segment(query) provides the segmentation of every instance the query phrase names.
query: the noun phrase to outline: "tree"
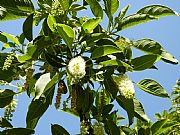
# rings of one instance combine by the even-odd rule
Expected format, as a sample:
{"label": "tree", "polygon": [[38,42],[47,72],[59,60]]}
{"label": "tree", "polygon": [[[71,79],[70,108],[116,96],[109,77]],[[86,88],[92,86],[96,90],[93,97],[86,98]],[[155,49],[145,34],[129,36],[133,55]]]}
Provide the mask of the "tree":
{"label": "tree", "polygon": [[[41,117],[52,103],[52,99],[56,98],[55,107],[78,117],[81,122],[81,134],[99,134],[96,132],[105,132],[110,135],[127,134],[139,134],[143,133],[152,134],[159,134],[156,130],[160,124],[154,123],[151,127],[151,122],[145,113],[142,105],[135,96],[134,84],[147,93],[164,98],[171,98],[161,85],[156,81],[152,79],[145,79],[141,80],[137,83],[133,82],[127,75],[128,72],[141,71],[148,69],[157,69],[154,64],[160,60],[172,64],[178,64],[178,60],[174,58],[172,54],[168,53],[159,43],[151,39],[141,39],[134,41],[121,36],[119,32],[127,28],[146,22],[158,19],[163,16],[167,16],[171,15],[178,16],[177,13],[168,7],[160,5],[150,5],[142,8],[132,15],[126,15],[129,5],[120,10],[116,17],[115,13],[119,10],[119,0],[105,0],[101,1],[91,0],[83,0],[82,3],[70,0],[37,0],[38,9],[35,9],[31,0],[8,0],[0,0],[0,20],[4,21],[22,18],[26,18],[23,24],[23,33],[16,37],[5,32],[1,32],[0,37],[0,41],[4,43],[0,57],[0,84],[3,86],[9,86],[9,88],[0,91],[0,108],[6,108],[4,117],[1,117],[0,123],[0,127],[5,128],[0,134],[33,134],[36,126]],[[16,103],[13,96],[26,92],[28,97],[33,97],[28,109],[26,119],[26,128],[16,128],[12,126],[10,122]],[[129,122],[127,126],[123,126],[118,124],[122,117],[113,108],[115,100],[127,113]],[[52,135],[69,134],[62,126],[55,124],[51,124]],[[95,17],[91,18],[78,16],[79,11],[87,9],[89,7]],[[132,47],[146,53],[146,54],[140,57],[132,58]],[[37,37],[33,38],[33,25],[41,25],[42,21],[42,27]],[[106,29],[101,24],[106,13],[108,20],[108,25]],[[134,117],[140,126],[135,130],[129,127],[134,123]],[[16,91],[11,90],[12,82],[17,82]],[[65,101],[60,101],[63,94],[69,95]],[[146,128],[140,128],[144,123]],[[167,127],[172,127],[172,125],[167,125]],[[96,124],[91,123],[95,120]],[[170,129],[164,128],[165,131]]]}

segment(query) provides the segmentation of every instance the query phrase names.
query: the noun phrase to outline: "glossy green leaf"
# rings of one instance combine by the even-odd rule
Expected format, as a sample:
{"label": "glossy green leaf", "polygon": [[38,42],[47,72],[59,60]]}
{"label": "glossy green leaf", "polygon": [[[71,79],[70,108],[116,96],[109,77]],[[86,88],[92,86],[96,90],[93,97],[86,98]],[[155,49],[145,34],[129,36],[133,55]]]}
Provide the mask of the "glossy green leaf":
{"label": "glossy green leaf", "polygon": [[34,13],[34,7],[32,2],[30,1],[32,0],[7,0],[9,1],[5,0],[0,0],[0,21],[12,20],[26,17],[32,13],[33,11]]}
{"label": "glossy green leaf", "polygon": [[16,93],[11,90],[7,89],[3,90],[0,90],[0,108],[4,108],[6,106],[10,104],[13,99],[13,97]]}
{"label": "glossy green leaf", "polygon": [[134,104],[133,99],[127,99],[124,97],[120,95],[116,98],[116,100],[121,107],[127,112],[129,121],[129,125],[132,125],[134,120],[135,111],[135,107]]}
{"label": "glossy green leaf", "polygon": [[57,124],[52,124],[51,127],[51,131],[52,135],[70,135],[63,127]]}
{"label": "glossy green leaf", "polygon": [[54,33],[55,29],[56,20],[53,15],[49,14],[47,20],[48,25],[52,32],[53,31]]}
{"label": "glossy green leaf", "polygon": [[37,48],[37,46],[30,44],[27,46],[26,53],[23,55],[16,55],[18,61],[22,63],[26,61],[31,59]]}
{"label": "glossy green leaf", "polygon": [[111,18],[112,20],[112,15],[116,12],[119,7],[119,0],[104,0],[106,12],[110,20]]}
{"label": "glossy green leaf", "polygon": [[99,17],[97,18],[91,18],[87,20],[87,21],[82,24],[82,26],[85,32],[91,33],[94,28],[96,28],[96,26],[100,23],[102,19]]}
{"label": "glossy green leaf", "polygon": [[135,98],[133,99],[134,105],[135,117],[136,117],[144,121],[149,122],[150,120],[147,116],[144,111],[144,109],[141,103]]}
{"label": "glossy green leaf", "polygon": [[131,60],[133,61],[131,62],[134,68],[134,70],[139,71],[147,69],[153,66],[154,64],[158,59],[159,58],[158,55],[154,55],[150,54],[151,55],[145,55],[138,57],[135,58]]}
{"label": "glossy green leaf", "polygon": [[14,128],[10,129],[7,129],[3,131],[2,130],[2,135],[31,135],[35,133],[35,131],[31,129],[27,128]]}
{"label": "glossy green leaf", "polygon": [[139,14],[147,14],[152,15],[157,17],[164,16],[173,15],[177,15],[176,12],[175,12],[171,9],[168,7],[161,5],[150,5],[145,7],[144,7],[137,12]]}
{"label": "glossy green leaf", "polygon": [[91,10],[95,17],[101,17],[102,20],[103,16],[103,10],[98,1],[96,0],[85,0],[89,5],[91,9]]}
{"label": "glossy green leaf", "polygon": [[138,49],[150,54],[155,54],[160,55],[162,60],[168,63],[174,64],[178,64],[178,60],[174,58],[174,56],[169,53],[165,50],[164,49],[159,43],[151,39],[139,39],[141,40],[137,40],[133,46]]}
{"label": "glossy green leaf", "polygon": [[143,23],[147,22],[151,20],[156,20],[157,18],[153,16],[146,14],[134,14],[127,16],[122,19],[119,23],[117,30],[119,31],[133,26]]}
{"label": "glossy green leaf", "polygon": [[116,22],[119,22],[123,17],[124,19],[124,17],[126,14],[130,6],[131,5],[128,5],[124,7],[120,12],[117,18],[116,17]]}
{"label": "glossy green leaf", "polygon": [[59,34],[63,39],[70,49],[71,49],[72,44],[75,37],[75,35],[74,31],[70,26],[63,24],[57,24],[56,27]]}
{"label": "glossy green leaf", "polygon": [[165,98],[168,98],[169,97],[167,93],[164,89],[159,83],[154,80],[150,79],[145,79],[141,80],[141,81],[137,83],[137,86],[144,91],[149,93],[153,95]]}
{"label": "glossy green leaf", "polygon": [[161,58],[164,62],[174,64],[178,64],[179,62],[173,55],[169,53],[165,50],[163,50],[161,54],[162,58]]}
{"label": "glossy green leaf", "polygon": [[5,36],[12,41],[18,45],[20,45],[20,43],[18,39],[18,38],[13,35],[9,34],[5,32],[0,33]]}
{"label": "glossy green leaf", "polygon": [[32,15],[29,15],[26,19],[23,24],[23,33],[25,37],[29,42],[33,40],[33,18],[34,14],[30,14]]}
{"label": "glossy green leaf", "polygon": [[95,49],[92,53],[91,58],[94,58],[92,59],[104,56],[110,54],[122,52],[122,50],[121,49],[116,47],[112,45],[103,45],[105,46],[101,46]]}
{"label": "glossy green leaf", "polygon": [[69,9],[71,2],[71,0],[58,0],[63,10],[66,11]]}
{"label": "glossy green leaf", "polygon": [[100,61],[100,65],[107,66],[124,66],[124,67],[128,69],[126,70],[132,71],[133,69],[133,67],[132,67],[128,64],[120,60],[109,60],[101,62]]}
{"label": "glossy green leaf", "polygon": [[5,119],[6,118],[0,117],[0,127],[2,128],[6,128],[4,127],[8,128],[12,128],[13,127],[10,122]]}
{"label": "glossy green leaf", "polygon": [[161,130],[162,126],[167,122],[167,119],[163,119],[158,121],[157,121],[152,125],[151,130],[153,135],[158,135],[160,130]]}

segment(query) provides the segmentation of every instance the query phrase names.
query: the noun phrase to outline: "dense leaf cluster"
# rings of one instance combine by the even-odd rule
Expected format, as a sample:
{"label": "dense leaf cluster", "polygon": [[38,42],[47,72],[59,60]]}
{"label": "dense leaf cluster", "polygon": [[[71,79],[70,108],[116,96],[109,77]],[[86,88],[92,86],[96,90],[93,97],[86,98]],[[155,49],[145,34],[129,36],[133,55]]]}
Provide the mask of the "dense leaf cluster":
{"label": "dense leaf cluster", "polygon": [[[81,134],[105,134],[105,132],[110,135],[129,134],[149,135],[150,134],[163,134],[178,122],[171,123],[166,119],[161,119],[152,125],[151,122],[144,112],[143,106],[133,94],[133,98],[127,98],[122,93],[121,88],[130,90],[125,85],[128,80],[123,83],[122,88],[118,87],[119,76],[129,72],[142,71],[148,69],[158,69],[153,65],[160,60],[173,64],[178,64],[178,60],[174,58],[172,54],[168,53],[160,44],[152,39],[140,39],[136,41],[132,41],[127,38],[121,36],[118,32],[130,27],[146,22],[159,19],[159,17],[171,15],[177,16],[177,13],[168,7],[160,5],[152,5],[144,7],[132,15],[126,15],[129,5],[119,11],[119,0],[84,0],[80,1],[76,0],[37,0],[38,8],[35,9],[31,0],[0,0],[0,21],[6,21],[25,17],[22,34],[14,36],[5,32],[0,32],[0,41],[4,43],[0,55],[0,85],[4,86],[8,86],[8,89],[0,90],[0,108],[6,107],[12,103],[14,97],[21,93],[26,92],[32,99],[27,112],[26,121],[26,128],[15,128],[6,118],[0,117],[0,128],[7,128],[0,132],[0,134],[26,135],[33,134],[36,126],[41,117],[52,103],[53,98],[56,98],[55,106],[57,110],[61,110],[67,112],[80,118],[81,124]],[[164,98],[169,98],[169,95],[159,83],[152,79],[146,78],[134,84],[147,93]],[[69,72],[68,65],[73,58],[78,58],[79,55],[85,62],[85,75],[75,81],[71,81],[76,77]],[[119,121],[124,118],[118,114],[118,110],[113,109],[114,106],[113,101],[118,103],[127,113],[129,122],[127,126],[119,125]],[[53,135],[69,134],[62,126],[55,124],[51,124],[51,130]],[[132,48],[135,48],[145,53],[144,55],[132,58]],[[90,18],[78,15],[84,10],[91,10],[94,17]],[[34,38],[33,31],[34,25],[40,25],[42,21],[41,31]],[[108,25],[105,30],[101,24],[106,13],[108,20]],[[129,128],[134,122],[135,117],[137,120],[137,127],[134,129]],[[16,91],[11,90],[12,82],[17,82]],[[65,93],[69,97],[63,101],[59,101]],[[75,63],[72,68],[80,71],[79,66]],[[94,126],[92,121],[98,122]],[[114,15],[117,11],[117,16]]]}

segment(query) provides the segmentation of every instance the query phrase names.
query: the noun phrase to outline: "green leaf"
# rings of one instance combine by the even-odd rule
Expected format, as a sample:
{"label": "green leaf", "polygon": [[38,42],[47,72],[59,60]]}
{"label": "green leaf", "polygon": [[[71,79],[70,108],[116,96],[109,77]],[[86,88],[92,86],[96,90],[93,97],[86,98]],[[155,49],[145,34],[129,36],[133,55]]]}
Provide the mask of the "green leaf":
{"label": "green leaf", "polygon": [[26,118],[26,127],[29,128],[34,129],[36,126],[39,119],[45,112],[48,108],[49,107],[49,103],[47,99],[41,98],[35,100],[34,101],[33,99],[28,108],[28,110]]}
{"label": "green leaf", "polygon": [[134,68],[134,70],[139,71],[147,69],[153,66],[153,65],[158,59],[159,58],[158,55],[154,55],[150,54],[151,55],[146,55],[134,58],[133,60],[132,58],[132,64]]}
{"label": "green leaf", "polygon": [[92,59],[100,57],[105,56],[109,54],[118,53],[123,51],[121,49],[116,47],[112,45],[103,45],[105,46],[101,46],[95,49],[92,53],[91,57]]}
{"label": "green leaf", "polygon": [[32,2],[30,1],[32,0],[7,0],[9,1],[5,0],[0,0],[0,21],[3,21],[17,19],[27,17],[29,15],[33,12],[34,12],[34,7]]}
{"label": "green leaf", "polygon": [[82,26],[85,32],[91,33],[94,28],[96,28],[96,26],[100,23],[102,19],[99,17],[97,18],[91,18],[87,20],[87,21],[82,24]]}
{"label": "green leaf", "polygon": [[127,68],[127,70],[132,71],[133,69],[133,67],[132,67],[128,64],[120,60],[108,60],[106,61],[100,62],[100,65],[102,65],[106,67],[107,66],[123,66]]}
{"label": "green leaf", "polygon": [[63,39],[70,49],[71,49],[72,44],[75,37],[75,35],[74,31],[70,26],[63,24],[57,24],[56,27],[59,34]]}
{"label": "green leaf", "polygon": [[161,54],[162,58],[161,59],[165,62],[173,64],[178,64],[179,62],[173,55],[169,53],[165,50],[163,50]]}
{"label": "green leaf", "polygon": [[2,135],[31,135],[35,133],[35,131],[31,129],[25,128],[11,128],[13,129],[9,129],[2,131]]}
{"label": "green leaf", "polygon": [[66,11],[69,9],[71,2],[71,0],[58,0],[63,10]]}
{"label": "green leaf", "polygon": [[116,17],[116,22],[119,22],[123,17],[124,19],[124,17],[126,14],[130,6],[131,5],[128,5],[124,7],[120,12],[117,18]]}
{"label": "green leaf", "polygon": [[127,99],[124,97],[120,95],[116,98],[116,100],[121,107],[127,112],[129,121],[129,125],[132,125],[134,120],[135,111],[133,99]]}
{"label": "green leaf", "polygon": [[159,83],[154,80],[150,79],[145,79],[141,80],[141,81],[137,83],[137,86],[144,91],[149,93],[153,95],[165,98],[168,98],[169,97],[167,93],[164,89]]}
{"label": "green leaf", "polygon": [[0,127],[2,128],[6,128],[4,127],[8,128],[12,128],[13,127],[10,122],[5,119],[2,117],[0,117]]}
{"label": "green leaf", "polygon": [[51,128],[52,135],[70,135],[63,127],[57,124],[53,124],[52,123]]}
{"label": "green leaf", "polygon": [[116,12],[119,7],[119,0],[104,0],[106,12],[108,16],[109,19],[112,19],[112,15]]}
{"label": "green leaf", "polygon": [[145,121],[149,122],[150,120],[145,113],[142,105],[136,98],[133,99],[134,105],[135,117],[136,117],[144,121]]}
{"label": "green leaf", "polygon": [[26,54],[22,55],[16,55],[18,61],[22,63],[26,61],[31,59],[37,48],[37,46],[30,44],[27,46]]}
{"label": "green leaf", "polygon": [[85,0],[89,5],[91,9],[91,10],[95,17],[101,17],[102,20],[103,16],[103,10],[98,1],[96,0]]}
{"label": "green leaf", "polygon": [[105,130],[109,132],[107,133],[110,135],[120,135],[120,130],[118,126],[115,124],[117,123],[115,123],[111,120],[107,120],[105,123]]}
{"label": "green leaf", "polygon": [[127,16],[122,19],[119,23],[117,30],[119,31],[133,26],[143,23],[148,22],[148,21],[157,19],[156,17],[146,14],[133,14],[128,16]]}
{"label": "green leaf", "polygon": [[151,130],[153,135],[159,134],[159,129],[160,131],[162,127],[167,121],[167,119],[163,119],[158,121],[157,121],[151,126]]}
{"label": "green leaf", "polygon": [[162,60],[168,63],[174,64],[178,64],[178,60],[173,57],[175,56],[173,56],[169,53],[157,42],[151,39],[139,39],[141,40],[137,40],[133,46],[138,49],[150,54],[156,54],[160,55]]}
{"label": "green leaf", "polygon": [[18,45],[20,45],[20,43],[18,39],[18,38],[13,35],[9,34],[5,32],[0,33],[5,36]]}
{"label": "green leaf", "polygon": [[5,36],[0,33],[0,41],[6,43],[8,41],[6,36]]}
{"label": "green leaf", "polygon": [[23,24],[23,33],[25,37],[29,42],[33,40],[33,18],[34,14],[30,14],[32,15],[29,15],[26,19]]}
{"label": "green leaf", "polygon": [[173,11],[173,10],[168,7],[161,5],[150,5],[145,7],[144,7],[137,12],[139,14],[147,14],[152,15],[156,17],[166,16],[171,15],[177,15],[177,13]]}
{"label": "green leaf", "polygon": [[11,90],[7,89],[3,90],[0,90],[0,108],[4,108],[6,106],[10,104],[13,99],[13,97],[16,93]]}
{"label": "green leaf", "polygon": [[48,25],[52,32],[53,31],[54,33],[55,29],[56,20],[53,15],[49,14],[47,20]]}

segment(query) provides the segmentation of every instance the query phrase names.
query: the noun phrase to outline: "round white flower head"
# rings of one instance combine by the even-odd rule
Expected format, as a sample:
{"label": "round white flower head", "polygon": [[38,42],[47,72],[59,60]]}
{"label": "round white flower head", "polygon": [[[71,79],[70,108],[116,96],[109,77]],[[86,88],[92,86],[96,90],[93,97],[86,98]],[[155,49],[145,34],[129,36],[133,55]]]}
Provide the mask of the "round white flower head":
{"label": "round white flower head", "polygon": [[74,58],[70,60],[70,61],[68,65],[68,70],[70,74],[71,75],[76,79],[80,79],[84,77],[86,73],[85,69],[86,65],[85,60],[80,56],[78,56]]}
{"label": "round white flower head", "polygon": [[128,77],[127,75],[120,75],[117,83],[119,90],[120,94],[126,98],[128,99],[132,99],[134,97],[135,91],[133,83]]}

